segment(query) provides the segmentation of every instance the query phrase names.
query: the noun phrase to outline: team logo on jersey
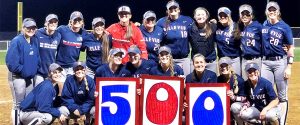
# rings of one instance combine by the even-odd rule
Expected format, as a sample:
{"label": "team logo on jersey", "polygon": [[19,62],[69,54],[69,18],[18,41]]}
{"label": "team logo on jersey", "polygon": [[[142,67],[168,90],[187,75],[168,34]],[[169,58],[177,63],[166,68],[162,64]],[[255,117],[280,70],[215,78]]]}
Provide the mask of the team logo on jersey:
{"label": "team logo on jersey", "polygon": [[59,41],[56,40],[52,41],[52,43],[53,45],[57,45],[59,43],[57,42]]}
{"label": "team logo on jersey", "polygon": [[199,33],[200,36],[206,36],[206,33]]}
{"label": "team logo on jersey", "polygon": [[34,51],[31,50],[29,53],[29,55],[34,55]]}
{"label": "team logo on jersey", "polygon": [[83,40],[81,36],[79,37],[77,37],[77,41],[82,41]]}
{"label": "team logo on jersey", "polygon": [[78,95],[83,94],[85,93],[81,90],[77,92]]}

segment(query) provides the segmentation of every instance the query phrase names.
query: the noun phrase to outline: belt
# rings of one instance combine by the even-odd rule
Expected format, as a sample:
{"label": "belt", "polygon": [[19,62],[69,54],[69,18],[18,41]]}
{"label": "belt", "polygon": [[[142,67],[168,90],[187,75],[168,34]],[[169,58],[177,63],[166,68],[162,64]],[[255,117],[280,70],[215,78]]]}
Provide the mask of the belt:
{"label": "belt", "polygon": [[259,58],[261,56],[244,56],[243,58],[246,60],[253,60]]}
{"label": "belt", "polygon": [[284,58],[282,57],[284,56],[264,56],[263,59],[265,60],[276,61]]}

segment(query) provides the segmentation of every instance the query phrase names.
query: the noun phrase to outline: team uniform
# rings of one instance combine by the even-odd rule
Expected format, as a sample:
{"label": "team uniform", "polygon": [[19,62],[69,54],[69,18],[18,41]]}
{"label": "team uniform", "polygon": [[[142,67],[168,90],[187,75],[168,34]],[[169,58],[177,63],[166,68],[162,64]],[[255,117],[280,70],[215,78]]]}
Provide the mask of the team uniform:
{"label": "team uniform", "polygon": [[247,75],[245,69],[246,64],[251,61],[253,61],[257,63],[261,67],[262,46],[262,39],[261,34],[262,26],[259,22],[255,21],[252,22],[252,23],[245,27],[244,28],[241,32],[241,39],[242,57],[242,77],[245,79],[247,79]]}
{"label": "team uniform", "polygon": [[[88,75],[93,78],[94,78],[95,73],[96,69],[102,65],[103,64],[102,59],[103,54],[102,51],[103,46],[102,45],[102,41],[96,39],[96,38],[93,33],[90,33],[83,36],[83,42],[81,48],[82,51],[86,51],[86,65],[88,70],[87,75]],[[111,47],[111,37],[109,37],[110,49]]]}
{"label": "team uniform", "polygon": [[[164,17],[158,20],[156,25],[162,28],[163,28],[163,36],[164,34],[163,40],[160,45],[161,46],[168,46],[171,50],[173,58],[175,63],[183,68],[185,76],[186,76],[191,72],[190,69],[190,60],[188,57],[188,55],[190,51],[188,37],[188,29],[191,25],[193,23],[193,19],[187,16],[179,15],[178,19],[174,20],[172,20],[166,19],[169,17]],[[168,24],[166,23],[169,22]]]}
{"label": "team uniform", "polygon": [[[149,73],[150,75],[165,76],[171,76],[171,72],[170,67],[165,73],[163,70],[161,66],[159,65],[156,66],[151,68]],[[180,76],[184,75],[184,73],[183,69],[179,66],[175,64],[174,67],[174,76]]]}
{"label": "team uniform", "polygon": [[6,59],[5,57],[7,67],[9,71],[8,79],[11,90],[12,91],[13,103],[12,113],[13,123],[18,124],[19,122],[18,116],[19,112],[19,105],[20,103],[25,97],[33,88],[35,86],[34,83],[33,79],[37,73],[39,66],[40,61],[39,58],[39,50],[38,41],[36,36],[32,36],[30,39],[30,43],[28,43],[24,35],[25,34],[20,34],[13,38],[7,52]]}
{"label": "team uniform", "polygon": [[198,78],[198,77],[195,71],[194,71],[188,75],[186,77],[186,83],[217,83],[217,77],[216,73],[211,71],[207,69],[204,69],[204,72],[203,70],[201,78]]}
{"label": "team uniform", "polygon": [[[287,66],[287,54],[283,48],[286,45],[294,45],[293,40],[292,31],[290,27],[282,20],[281,20],[275,24],[271,24],[270,22],[266,21],[264,22],[262,31],[263,49],[263,54],[262,65],[261,76],[267,79],[272,83],[276,83],[276,86],[279,100],[281,105],[285,105],[286,107],[287,108],[288,99],[287,95],[288,83],[286,79],[284,77],[284,72]],[[286,109],[284,114],[282,116],[285,123],[285,121],[287,113],[287,109]]]}
{"label": "team uniform", "polygon": [[74,62],[78,61],[80,54],[80,49],[82,45],[83,38],[82,37],[85,33],[86,35],[86,31],[83,29],[77,33],[72,31],[68,25],[64,25],[59,27],[58,27],[57,31],[61,34],[61,40],[57,50],[56,63],[57,63],[63,67],[66,72],[67,75],[69,75],[73,74],[73,71],[72,66]]}
{"label": "team uniform", "polygon": [[96,72],[95,77],[130,77],[131,75],[130,71],[127,70],[125,66],[126,65],[120,64],[117,70],[115,71],[117,72],[112,72],[111,69],[110,69],[108,64],[103,64],[103,65],[98,68],[97,68]]}
{"label": "team uniform", "polygon": [[158,26],[154,26],[154,30],[152,32],[148,32],[143,24],[142,26],[141,24],[140,29],[142,33],[147,47],[148,55],[148,59],[153,60],[156,62],[158,62],[158,50],[160,46],[160,44],[163,38],[163,32],[162,28]]}
{"label": "team uniform", "polygon": [[155,67],[157,65],[156,62],[152,61],[154,60],[148,60],[143,59],[139,60],[143,62],[141,64],[138,68],[134,67],[132,63],[131,62],[127,62],[126,67],[127,70],[130,71],[132,77],[138,78],[143,74],[149,74],[151,67]]}
{"label": "team uniform", "polygon": [[[233,113],[236,114],[241,114],[241,116],[240,116],[244,121],[257,123],[259,119],[260,115],[260,113],[264,107],[265,107],[273,100],[277,98],[276,94],[274,90],[271,82],[270,82],[266,79],[262,77],[259,77],[258,81],[255,87],[251,85],[252,84],[248,81],[245,82],[245,91],[246,97],[248,101],[248,108],[240,113],[241,109],[244,104],[239,102],[232,104],[231,108]],[[268,121],[277,120],[279,116],[280,112],[279,107],[278,106],[271,108],[266,114],[266,120]]]}
{"label": "team uniform", "polygon": [[[132,28],[133,32],[132,38],[129,40],[124,37],[126,33],[127,29],[128,28],[123,26],[119,23],[112,24],[110,27],[109,26],[106,30],[111,34],[112,38],[112,47],[115,48],[121,48],[127,51],[130,46],[135,45],[140,49],[142,54],[141,53],[141,58],[148,59],[148,56],[145,42],[142,34],[139,28],[135,26],[131,21],[130,24]],[[126,55],[123,59],[123,64],[125,64],[129,59],[128,55],[126,53]]]}
{"label": "team uniform", "polygon": [[[233,33],[233,29],[235,29],[234,27],[232,28],[228,26],[224,27],[225,26],[219,26],[216,32],[216,38],[217,44],[218,56],[219,58],[226,57],[230,57],[233,63],[232,66],[236,74],[241,75],[240,57],[240,53],[241,51],[240,46],[240,42],[236,40],[235,39]],[[234,26],[236,26],[235,24]]]}
{"label": "team uniform", "polygon": [[58,93],[58,87],[57,85],[53,87],[53,83],[49,80],[45,80],[33,89],[26,97],[21,103],[20,106],[21,113],[20,114],[20,119],[22,123],[27,125],[29,123],[37,119],[41,120],[41,123],[45,124],[49,124],[56,118],[60,117],[61,114],[59,110],[58,104],[55,105],[55,101],[57,97]]}
{"label": "team uniform", "polygon": [[[198,53],[202,54],[205,58],[206,64],[207,62],[206,68],[216,73],[217,73],[216,53],[215,46],[216,41],[215,39],[217,26],[213,23],[208,24],[210,25],[212,34],[207,38],[204,36],[206,36],[206,32],[204,28],[198,28],[198,27],[196,23],[193,23],[192,27],[188,29],[188,36],[191,46],[192,50],[191,53],[191,57]],[[191,66],[191,71],[193,71],[193,66]]]}
{"label": "team uniform", "polygon": [[49,71],[48,68],[50,65],[51,64],[55,62],[57,49],[59,44],[60,44],[61,37],[60,32],[59,34],[56,30],[52,35],[48,35],[46,30],[48,29],[44,28],[41,28],[36,31],[36,35],[38,39],[39,49],[40,57],[41,61],[40,66],[38,70],[38,73],[35,80],[36,83],[40,83],[45,80],[48,76]]}

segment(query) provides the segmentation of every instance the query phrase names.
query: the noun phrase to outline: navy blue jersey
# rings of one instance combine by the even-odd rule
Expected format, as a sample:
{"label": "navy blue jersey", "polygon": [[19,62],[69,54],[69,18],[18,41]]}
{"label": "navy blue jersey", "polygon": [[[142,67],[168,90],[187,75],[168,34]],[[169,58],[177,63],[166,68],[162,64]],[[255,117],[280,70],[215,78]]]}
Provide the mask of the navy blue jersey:
{"label": "navy blue jersey", "polygon": [[263,48],[264,56],[282,56],[286,55],[285,49],[281,48],[285,45],[293,45],[293,40],[292,31],[289,25],[287,24],[282,20],[281,20],[275,24],[271,24],[270,22],[266,21],[264,22],[262,32],[263,44]]}
{"label": "navy blue jersey", "polygon": [[132,76],[136,78],[139,78],[141,74],[149,74],[151,68],[157,66],[156,62],[153,60],[149,60],[141,59],[142,63],[141,64],[138,68],[134,67],[132,63],[131,62],[127,62],[126,64],[126,68],[129,72],[130,70],[131,76]]}
{"label": "navy blue jersey", "polygon": [[147,48],[148,55],[148,59],[154,60],[154,61],[158,62],[158,50],[160,46],[160,44],[163,38],[163,30],[162,28],[158,26],[154,26],[154,30],[152,32],[148,32],[144,26],[145,25],[141,25],[140,28],[141,31],[143,35]]}
{"label": "navy blue jersey", "polygon": [[62,95],[61,97],[63,101],[63,105],[64,105],[68,108],[70,112],[74,112],[77,109],[79,111],[80,115],[89,114],[90,109],[94,106],[94,100],[95,84],[94,80],[91,77],[87,76],[86,77],[86,78],[88,85],[89,90],[86,89],[85,79],[80,82],[78,82],[75,75],[71,75],[69,76],[68,76],[64,84],[63,90],[62,91]]}
{"label": "navy blue jersey", "polygon": [[261,56],[261,52],[262,46],[261,47],[262,41],[261,34],[262,26],[259,22],[255,21],[252,22],[252,23],[245,27],[244,28],[241,32],[241,37],[242,51],[242,56],[249,57],[255,57],[253,56],[259,57]]}
{"label": "navy blue jersey", "polygon": [[[150,75],[165,76],[171,76],[171,72],[169,68],[165,73],[162,68],[159,64],[157,66],[153,67],[150,69],[150,73],[149,73]],[[174,76],[180,76],[184,75],[183,69],[179,66],[175,64],[174,67]]]}
{"label": "navy blue jersey", "polygon": [[[232,57],[239,57],[240,55],[240,50],[241,52],[240,46],[240,42],[236,40],[235,39],[233,34],[235,27],[230,28],[229,26],[223,27],[225,26],[219,26],[216,32],[216,37],[218,52],[218,57],[220,58],[225,56]],[[236,26],[235,24],[234,26]]]}
{"label": "navy blue jersey", "polygon": [[[177,20],[168,20],[167,22],[167,17],[164,17],[158,20],[156,25],[162,28],[163,28],[164,33],[164,37],[162,43],[161,41],[161,46],[167,46],[171,49],[172,55],[174,59],[179,59],[186,58],[188,55],[190,51],[189,47],[188,34],[188,29],[191,25],[193,23],[193,19],[187,16],[180,15]],[[168,21],[168,25],[167,23]]]}
{"label": "navy blue jersey", "polygon": [[24,36],[24,34],[19,34],[14,38],[12,39],[6,55],[6,64],[9,71],[16,74],[21,76],[23,78],[33,78],[36,74],[38,70],[40,61],[38,42],[38,40],[36,36],[32,36],[30,39],[30,43],[28,43]]}
{"label": "navy blue jersey", "polygon": [[212,72],[212,71],[205,69],[204,70],[200,79],[198,77],[195,71],[195,69],[193,72],[186,76],[186,83],[217,83],[217,77],[216,73]]}
{"label": "navy blue jersey", "polygon": [[250,105],[256,107],[259,111],[263,111],[261,110],[268,105],[271,101],[276,99],[277,97],[276,93],[275,92],[271,82],[264,78],[260,77],[257,83],[255,88],[250,81],[245,81],[245,91],[247,99],[250,103]]}
{"label": "navy blue jersey", "polygon": [[[246,96],[245,93],[244,79],[240,76],[236,74],[235,74],[231,76],[229,81],[230,87],[231,90],[235,89],[232,87],[234,87],[234,83],[237,79],[239,91],[234,95],[242,96]],[[219,75],[217,79],[218,83],[227,83],[227,82],[226,78],[222,75]]]}
{"label": "navy blue jersey", "polygon": [[[100,66],[103,64],[102,59],[102,54],[103,56],[102,50],[103,46],[102,45],[102,41],[96,39],[96,38],[93,33],[88,33],[83,36],[83,41],[81,49],[83,51],[87,50],[86,51],[86,63],[87,67],[88,67],[94,71]],[[109,46],[111,49],[111,40],[112,42],[111,36],[109,36]]]}
{"label": "navy blue jersey", "polygon": [[27,112],[34,111],[38,111],[42,113],[49,113],[54,116],[58,118],[61,114],[57,107],[56,109],[53,104],[54,100],[55,100],[58,93],[53,86],[52,82],[49,80],[45,80],[35,87],[25,98],[21,103],[20,105],[20,109],[23,111]]}
{"label": "navy blue jersey", "polygon": [[120,64],[117,70],[115,71],[117,72],[112,72],[110,68],[109,69],[109,64],[105,63],[107,64],[104,64],[97,68],[95,75],[95,77],[130,77],[131,75],[130,71],[127,70],[125,66],[126,65]]}
{"label": "navy blue jersey", "polygon": [[73,32],[70,28],[70,27],[66,25],[67,26],[62,26],[58,27],[57,31],[61,34],[61,40],[57,50],[57,54],[56,61],[58,64],[64,68],[67,68],[72,67],[73,63],[77,61],[78,61],[80,53],[80,49],[83,41],[82,34],[85,34],[86,32],[85,30],[81,29],[81,31],[77,33]]}
{"label": "navy blue jersey", "polygon": [[215,41],[216,32],[216,28],[217,28],[216,24],[213,23],[208,26],[211,27],[211,34],[210,36],[206,38],[206,32],[204,28],[198,28],[197,24],[195,23],[193,23],[192,27],[189,28],[188,32],[188,36],[191,46],[192,50],[191,52],[191,56],[192,58],[195,54],[199,53],[205,56],[205,58],[207,61],[208,62],[215,60],[216,60],[216,54],[215,47],[216,39]]}
{"label": "navy blue jersey", "polygon": [[40,57],[41,61],[40,66],[38,70],[38,74],[39,74],[45,78],[48,77],[48,71],[49,65],[55,62],[57,49],[60,41],[61,39],[61,35],[56,30],[52,35],[48,35],[45,28],[41,28],[36,31],[36,35],[38,39],[39,45],[39,49]]}

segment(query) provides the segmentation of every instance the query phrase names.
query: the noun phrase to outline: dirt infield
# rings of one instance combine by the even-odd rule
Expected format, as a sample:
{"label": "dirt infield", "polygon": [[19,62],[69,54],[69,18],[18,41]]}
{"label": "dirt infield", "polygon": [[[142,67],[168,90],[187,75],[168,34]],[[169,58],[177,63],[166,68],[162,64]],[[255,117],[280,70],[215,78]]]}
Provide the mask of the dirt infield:
{"label": "dirt infield", "polygon": [[[292,71],[292,77],[289,83],[289,89],[288,93],[289,97],[289,110],[287,123],[290,125],[295,125],[299,123],[300,109],[300,95],[299,97],[300,84],[297,82],[300,82],[300,75],[299,77],[300,71],[300,62],[296,62],[293,66]],[[11,91],[10,90],[7,79],[7,69],[5,65],[0,65],[0,125],[5,125],[12,124],[11,121],[10,116],[12,101]]]}

